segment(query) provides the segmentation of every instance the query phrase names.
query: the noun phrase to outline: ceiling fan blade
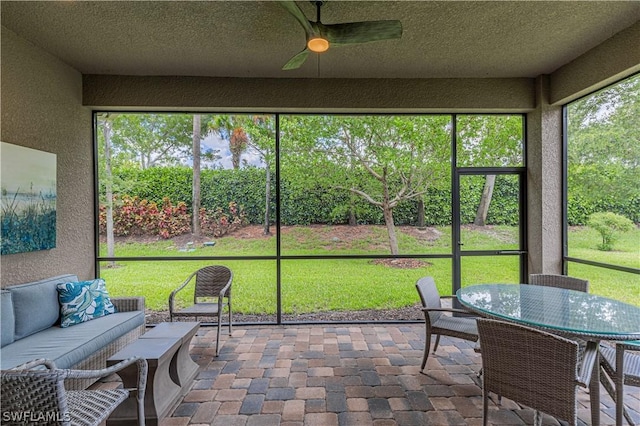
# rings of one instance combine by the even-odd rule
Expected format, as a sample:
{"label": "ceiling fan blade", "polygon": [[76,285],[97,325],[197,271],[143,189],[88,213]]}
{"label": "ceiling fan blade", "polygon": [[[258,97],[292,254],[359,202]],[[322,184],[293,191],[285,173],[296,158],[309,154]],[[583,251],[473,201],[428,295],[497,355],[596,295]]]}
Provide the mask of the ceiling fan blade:
{"label": "ceiling fan blade", "polygon": [[310,21],[306,17],[294,0],[280,0],[279,2],[282,7],[287,10],[290,14],[294,16],[304,29],[308,37],[313,34],[315,34],[314,28],[312,26]]}
{"label": "ceiling fan blade", "polygon": [[306,60],[310,52],[306,47],[305,49],[294,56],[283,66],[282,70],[287,70],[296,69],[300,67]]}
{"label": "ceiling fan blade", "polygon": [[320,33],[332,44],[346,44],[363,43],[401,38],[403,29],[400,21],[396,20],[385,20],[381,21],[371,21],[325,25],[317,22]]}

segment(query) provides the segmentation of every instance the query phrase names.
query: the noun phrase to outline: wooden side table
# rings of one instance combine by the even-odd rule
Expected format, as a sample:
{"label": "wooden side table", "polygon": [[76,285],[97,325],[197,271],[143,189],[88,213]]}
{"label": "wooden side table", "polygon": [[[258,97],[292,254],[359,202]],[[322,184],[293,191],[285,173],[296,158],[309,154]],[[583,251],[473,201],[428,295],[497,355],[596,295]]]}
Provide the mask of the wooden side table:
{"label": "wooden side table", "polygon": [[175,338],[180,339],[181,344],[170,363],[169,373],[172,380],[181,387],[183,394],[189,391],[189,387],[197,375],[199,370],[199,366],[191,358],[189,354],[189,346],[192,339],[199,327],[200,322],[165,322],[157,325],[152,329],[145,333],[139,338],[145,340],[152,339]]}
{"label": "wooden side table", "polygon": [[[150,426],[156,426],[161,419],[165,417],[182,395],[182,388],[172,380],[170,373],[170,365],[182,345],[182,339],[177,337],[164,337],[166,338],[139,339],[133,342],[112,356],[107,361],[108,367],[133,356],[139,356],[145,358],[148,363],[148,369],[147,386],[145,392],[144,405],[146,424]],[[137,425],[137,410],[135,398],[128,398],[115,410],[107,420],[107,424],[117,426]],[[135,387],[137,380],[137,369],[135,365],[122,370],[119,374],[122,379],[124,387]]]}

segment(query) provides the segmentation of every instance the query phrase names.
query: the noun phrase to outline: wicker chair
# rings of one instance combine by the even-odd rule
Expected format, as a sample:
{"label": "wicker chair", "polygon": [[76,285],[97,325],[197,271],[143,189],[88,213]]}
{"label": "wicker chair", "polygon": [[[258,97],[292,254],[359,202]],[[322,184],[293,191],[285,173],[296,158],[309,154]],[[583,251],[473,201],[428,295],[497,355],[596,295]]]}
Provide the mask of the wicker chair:
{"label": "wicker chair", "polygon": [[[228,319],[229,333],[231,334],[232,328],[231,286],[233,277],[232,271],[227,267],[218,265],[204,267],[191,274],[178,288],[171,292],[169,299],[169,306],[170,320],[173,321],[174,317],[196,317],[216,317],[217,321],[216,356],[219,354],[219,344],[221,328],[221,316],[225,309],[228,308]],[[194,304],[182,309],[177,309],[175,305],[175,300],[177,293],[184,289],[195,277],[195,283],[193,300]]]}
{"label": "wicker chair", "polygon": [[616,424],[621,426],[623,414],[630,425],[635,425],[634,421],[624,406],[623,395],[624,397],[624,385],[638,387],[640,387],[640,345],[619,342],[613,347],[603,343],[600,346],[600,363],[602,371],[606,374],[600,374],[600,380],[604,387],[616,403]]}
{"label": "wicker chair", "polygon": [[[583,292],[588,293],[589,289],[589,281],[565,275],[547,274],[529,274],[529,284],[543,286],[554,287]],[[576,337],[567,335],[564,336],[577,342],[580,346],[579,361],[581,360],[582,354],[586,347],[586,341]]]}
{"label": "wicker chair", "polygon": [[483,424],[486,426],[488,421],[488,392],[494,392],[536,410],[534,424],[541,424],[540,410],[548,414],[568,422],[571,426],[577,424],[577,385],[587,388],[598,351],[595,343],[589,343],[585,352],[582,366],[578,362],[578,343],[553,334],[515,324],[487,319],[478,319],[478,330],[482,345],[483,381]]}
{"label": "wicker chair", "polygon": [[445,312],[471,315],[468,311],[460,309],[442,307],[440,296],[434,281],[433,277],[422,277],[416,283],[416,287],[422,303],[425,320],[425,325],[426,335],[424,353],[420,371],[424,370],[428,359],[431,342],[431,336],[435,334],[436,338],[433,350],[434,354],[437,349],[441,335],[459,338],[475,342],[478,341],[478,336],[476,322],[475,318],[445,315]]}
{"label": "wicker chair", "polygon": [[563,275],[545,274],[529,274],[529,284],[543,286],[549,286],[584,292],[589,292],[589,281],[573,277]]}
{"label": "wicker chair", "polygon": [[[139,426],[145,426],[144,409],[144,398],[147,376],[147,361],[137,357],[132,357],[108,368],[100,370],[81,370],[57,369],[51,360],[37,359],[21,365],[10,370],[2,370],[1,375],[1,396],[3,425],[41,424],[71,426],[80,425],[84,426],[99,425],[132,393],[136,393],[136,398]],[[135,363],[138,367],[138,378],[137,387],[133,389],[120,388],[111,390],[65,390],[64,379],[95,379],[111,375]]]}

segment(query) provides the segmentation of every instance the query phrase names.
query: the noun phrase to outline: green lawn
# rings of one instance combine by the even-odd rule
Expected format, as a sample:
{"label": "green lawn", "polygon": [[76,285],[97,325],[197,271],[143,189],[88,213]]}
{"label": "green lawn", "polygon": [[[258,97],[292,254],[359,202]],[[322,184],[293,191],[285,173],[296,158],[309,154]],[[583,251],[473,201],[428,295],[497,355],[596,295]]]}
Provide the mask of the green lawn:
{"label": "green lawn", "polygon": [[[106,280],[110,293],[115,296],[144,295],[149,309],[166,311],[169,293],[197,268],[213,263],[225,264],[234,271],[233,291],[234,311],[242,313],[276,313],[276,260],[189,261],[190,256],[212,256],[275,255],[275,237],[243,238],[228,236],[217,239],[214,247],[199,247],[193,252],[178,252],[175,244],[170,241],[119,244],[116,249],[117,256],[167,256],[184,255],[185,260],[154,262],[119,262],[115,268],[102,267],[101,276]],[[283,313],[301,313],[332,310],[388,309],[412,305],[418,301],[414,285],[418,278],[427,275],[434,277],[442,295],[451,295],[451,261],[447,259],[431,259],[415,268],[399,268],[377,263],[368,259],[332,259],[284,260],[280,264]],[[363,232],[349,238],[336,238],[336,229],[328,227],[295,227],[282,235],[282,255],[384,254],[388,252],[384,227],[361,227]],[[597,251],[598,236],[588,229],[574,229],[570,236],[570,255],[638,268],[640,232],[636,229],[618,242],[615,253]],[[570,274],[591,280],[591,292],[640,305],[640,276],[571,263]],[[519,282],[517,257],[463,257],[462,262],[463,285],[491,282]],[[401,253],[447,254],[451,252],[450,228],[437,228],[424,236],[419,232],[399,232]],[[462,237],[476,248],[490,249],[511,247],[517,231],[509,227],[495,227],[485,230],[465,230]]]}
{"label": "green lawn", "polygon": [[[569,235],[569,256],[573,257],[640,269],[640,229],[636,227],[632,232],[621,234],[619,239],[614,245],[614,250],[606,252],[598,250],[597,246],[601,241],[601,237],[595,230],[584,227],[571,228]],[[568,274],[590,280],[590,292],[616,299],[640,306],[640,276],[636,275],[572,262],[569,266]]]}

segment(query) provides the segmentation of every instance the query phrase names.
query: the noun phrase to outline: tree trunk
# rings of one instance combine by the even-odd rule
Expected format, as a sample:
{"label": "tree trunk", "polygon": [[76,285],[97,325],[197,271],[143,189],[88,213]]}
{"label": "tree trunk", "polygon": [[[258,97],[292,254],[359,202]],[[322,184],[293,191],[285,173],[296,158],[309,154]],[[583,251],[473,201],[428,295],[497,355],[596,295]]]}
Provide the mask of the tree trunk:
{"label": "tree trunk", "polygon": [[[358,197],[350,191],[349,198],[349,211],[348,226],[357,226],[357,220],[355,210],[355,204]],[[350,162],[350,167],[351,173],[355,173],[355,164],[352,159]]]}
{"label": "tree trunk", "polygon": [[350,193],[349,198],[349,212],[348,225],[351,226],[356,226],[357,224],[357,220],[355,212],[355,208],[356,196],[352,193]]}
{"label": "tree trunk", "polygon": [[383,214],[388,233],[390,247],[392,255],[398,255],[399,253],[398,243],[395,228],[393,217],[393,213],[392,208],[385,204],[384,203],[383,207]]}
{"label": "tree trunk", "polygon": [[348,225],[351,226],[355,226],[357,225],[357,221],[354,208],[353,205],[351,205],[349,210],[349,214]]}
{"label": "tree trunk", "polygon": [[242,154],[246,149],[248,141],[246,133],[242,127],[237,127],[230,131],[229,145],[232,156],[232,165],[234,170],[240,169],[241,159]]}
{"label": "tree trunk", "polygon": [[192,195],[192,233],[195,237],[199,237],[201,232],[199,213],[201,202],[201,187],[200,183],[201,171],[201,117],[198,113],[193,116],[193,172]]}
{"label": "tree trunk", "polygon": [[426,227],[425,226],[425,213],[424,200],[421,198],[419,198],[418,203],[417,210],[418,208],[417,215],[417,227],[422,228]]}
{"label": "tree trunk", "polygon": [[492,199],[492,195],[495,183],[496,175],[486,175],[486,179],[482,195],[475,219],[473,224],[479,226],[483,226],[486,224],[486,220],[488,213],[490,204]]}
{"label": "tree trunk", "polygon": [[264,235],[270,235],[270,172],[269,165],[267,162],[265,171],[266,176],[265,191],[265,208],[264,227],[263,231]]}
{"label": "tree trunk", "polygon": [[[107,256],[109,257],[114,257],[115,253],[114,225],[113,214],[113,193],[112,180],[113,180],[111,164],[111,123],[110,118],[108,115],[105,119],[103,127],[103,134],[105,142],[105,168],[106,180],[105,184],[106,202],[106,226]],[[112,267],[116,265],[113,261],[109,263]]]}

